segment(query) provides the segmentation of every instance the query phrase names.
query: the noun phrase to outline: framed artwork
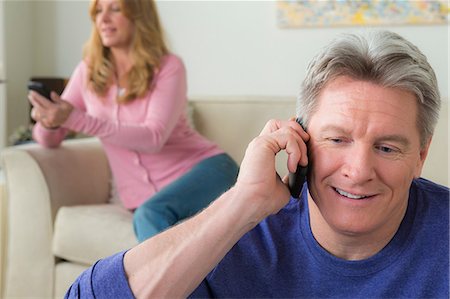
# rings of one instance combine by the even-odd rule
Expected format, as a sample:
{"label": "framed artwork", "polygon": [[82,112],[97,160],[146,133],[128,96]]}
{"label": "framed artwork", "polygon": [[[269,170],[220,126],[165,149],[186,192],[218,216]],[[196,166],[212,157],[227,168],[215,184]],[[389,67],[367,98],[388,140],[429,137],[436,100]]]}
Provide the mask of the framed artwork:
{"label": "framed artwork", "polygon": [[279,27],[284,28],[316,27],[337,26],[384,25],[427,24],[444,24],[448,23],[450,9],[447,0],[393,0],[389,1],[385,0],[277,0],[277,19]]}

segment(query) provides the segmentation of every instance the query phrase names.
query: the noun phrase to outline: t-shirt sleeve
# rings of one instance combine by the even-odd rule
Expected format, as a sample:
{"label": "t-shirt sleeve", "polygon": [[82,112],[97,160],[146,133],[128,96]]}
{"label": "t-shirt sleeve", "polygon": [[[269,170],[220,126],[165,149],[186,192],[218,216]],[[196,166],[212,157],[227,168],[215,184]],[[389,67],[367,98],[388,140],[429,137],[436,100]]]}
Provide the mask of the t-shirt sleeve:
{"label": "t-shirt sleeve", "polygon": [[81,298],[130,298],[134,298],[134,297],[128,283],[123,264],[124,255],[127,251],[124,251],[104,259],[98,261],[91,267],[82,273],[71,286],[64,297],[68,299]]}
{"label": "t-shirt sleeve", "polygon": [[212,292],[208,283],[206,279],[202,281],[202,283],[187,297],[190,298],[213,298]]}

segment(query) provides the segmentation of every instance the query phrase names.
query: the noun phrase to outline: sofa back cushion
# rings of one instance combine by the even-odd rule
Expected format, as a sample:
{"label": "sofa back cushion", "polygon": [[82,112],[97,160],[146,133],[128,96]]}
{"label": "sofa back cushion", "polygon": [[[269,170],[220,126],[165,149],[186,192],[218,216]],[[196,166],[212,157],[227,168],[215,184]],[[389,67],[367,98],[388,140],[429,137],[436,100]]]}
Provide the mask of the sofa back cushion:
{"label": "sofa back cushion", "polygon": [[[191,104],[194,108],[193,116],[195,128],[203,135],[216,143],[240,164],[244,155],[247,146],[253,138],[259,135],[266,122],[273,118],[280,119],[286,119],[295,116],[295,98],[287,97],[255,97],[221,97],[195,98],[191,100]],[[277,159],[277,169],[281,175],[286,173],[285,163],[287,156],[282,152]]]}

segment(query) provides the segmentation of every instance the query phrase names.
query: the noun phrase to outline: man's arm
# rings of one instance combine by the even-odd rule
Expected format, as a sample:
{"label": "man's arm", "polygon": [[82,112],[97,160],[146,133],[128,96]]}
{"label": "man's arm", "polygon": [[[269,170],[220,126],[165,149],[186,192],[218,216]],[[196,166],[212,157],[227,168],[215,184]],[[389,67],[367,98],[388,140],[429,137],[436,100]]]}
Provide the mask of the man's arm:
{"label": "man's arm", "polygon": [[290,200],[289,191],[286,186],[277,175],[275,169],[275,155],[281,150],[286,150],[288,154],[288,169],[293,173],[299,162],[303,165],[307,164],[306,151],[305,142],[309,137],[295,121],[270,121],[265,127],[260,135],[251,142],[244,157],[236,185],[198,215],[148,240],[127,252],[124,258],[124,266],[132,292],[138,298],[163,297],[187,297],[242,236],[269,215],[277,212]]}

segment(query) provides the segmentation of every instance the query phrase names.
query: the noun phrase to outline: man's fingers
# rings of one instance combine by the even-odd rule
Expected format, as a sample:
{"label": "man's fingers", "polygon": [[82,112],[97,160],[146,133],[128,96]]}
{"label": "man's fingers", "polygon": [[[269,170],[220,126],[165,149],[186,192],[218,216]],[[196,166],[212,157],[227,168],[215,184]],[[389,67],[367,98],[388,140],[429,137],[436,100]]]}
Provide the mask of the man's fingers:
{"label": "man's fingers", "polygon": [[270,150],[274,156],[281,150],[285,150],[288,155],[288,164],[287,166],[290,172],[295,172],[299,163],[303,165],[307,165],[307,150],[306,145],[302,138],[295,129],[289,126],[285,126],[275,131],[258,137],[257,139],[262,141],[266,148]]}
{"label": "man's fingers", "polygon": [[295,172],[299,164],[304,166],[308,163],[307,152],[307,148],[305,142],[297,135],[292,135],[288,137],[286,145],[285,150],[288,155],[287,165],[290,172]]}
{"label": "man's fingers", "polygon": [[295,130],[302,138],[306,143],[309,139],[309,136],[303,129],[295,120],[295,118],[290,118],[289,120],[285,121],[284,120],[272,119],[267,122],[260,134],[260,136],[274,132],[280,129],[285,127],[289,127]]}
{"label": "man's fingers", "polygon": [[275,154],[279,151],[285,149],[288,155],[288,167],[289,171],[294,172],[298,165],[306,166],[308,162],[306,142],[309,140],[309,136],[297,122],[292,117],[289,121],[285,121],[273,119],[267,122],[259,137],[267,136],[274,139],[272,143],[278,145],[273,148]]}
{"label": "man's fingers", "polygon": [[273,132],[277,130],[281,127],[280,121],[275,119],[271,119],[266,123],[264,127],[260,133],[260,136],[268,134]]}
{"label": "man's fingers", "polygon": [[302,154],[298,163],[299,164],[303,166],[306,166],[308,163],[308,151],[307,144],[302,140],[299,144],[300,150]]}
{"label": "man's fingers", "polygon": [[[260,134],[260,136],[263,135],[275,132],[276,131],[287,126],[291,126],[292,127],[294,122],[292,121],[286,121],[275,119],[270,119],[266,124]],[[294,129],[296,128],[294,127],[293,127]]]}

